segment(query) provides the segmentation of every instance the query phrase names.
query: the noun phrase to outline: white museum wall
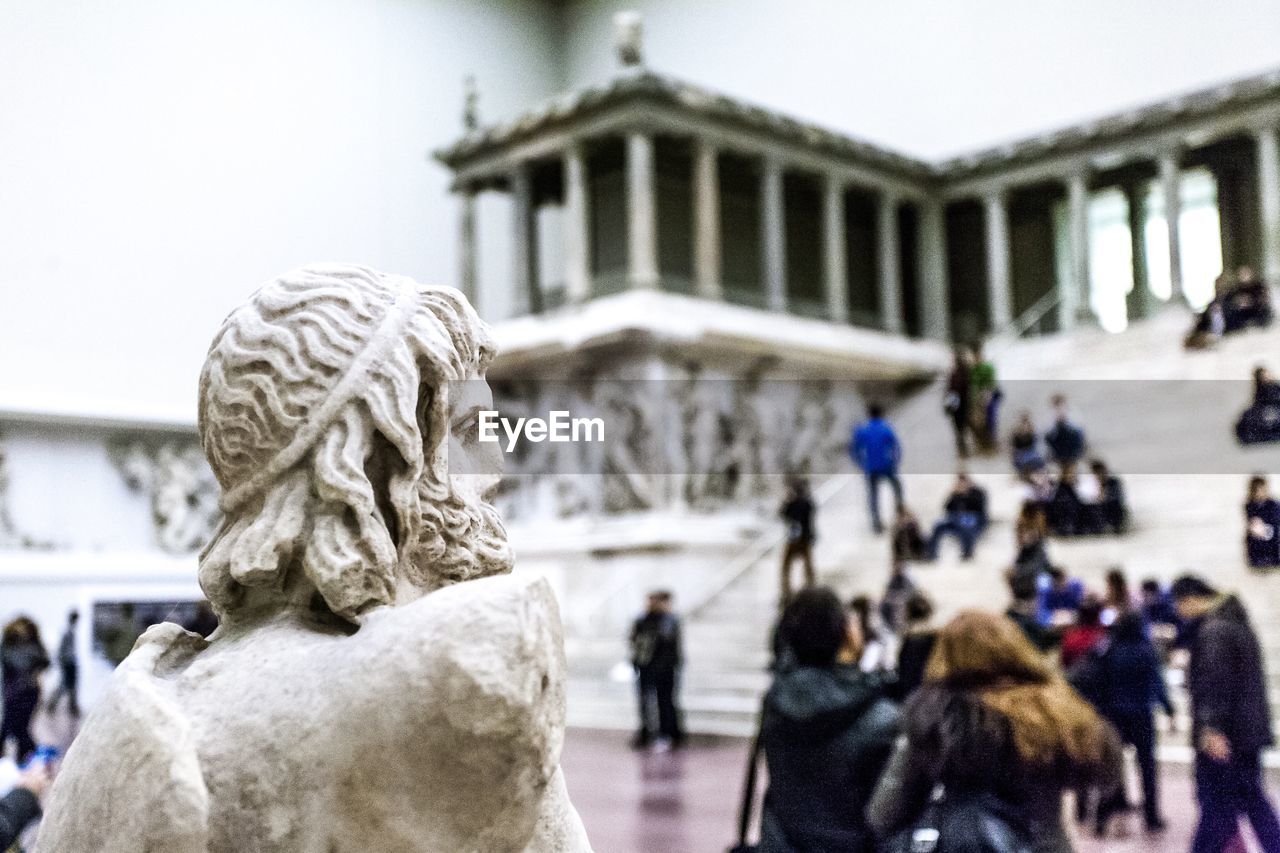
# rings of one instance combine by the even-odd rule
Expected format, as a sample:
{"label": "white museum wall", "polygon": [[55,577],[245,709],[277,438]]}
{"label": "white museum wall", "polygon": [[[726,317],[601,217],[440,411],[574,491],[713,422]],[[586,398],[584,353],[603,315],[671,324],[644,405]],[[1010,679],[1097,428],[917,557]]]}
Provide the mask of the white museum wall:
{"label": "white museum wall", "polygon": [[567,78],[574,85],[606,79],[615,69],[609,45],[613,13],[634,8],[644,15],[646,62],[655,69],[927,159],[938,159],[1280,67],[1280,0],[1228,0],[1212,4],[1199,0],[1059,0],[1031,3],[1020,0],[969,0],[962,2],[836,0],[571,0],[566,14]]}
{"label": "white museum wall", "polygon": [[[485,120],[509,117],[558,91],[558,18],[531,0],[295,0],[169,3],[157,0],[118,2],[9,0],[0,11],[0,409],[192,422],[197,378],[207,344],[221,319],[259,283],[272,275],[316,259],[354,261],[440,283],[457,282],[457,207],[447,191],[447,173],[427,153],[461,134],[462,77],[477,74]],[[481,233],[510,229],[501,209],[486,211]],[[482,273],[495,284],[503,272],[489,263]]]}

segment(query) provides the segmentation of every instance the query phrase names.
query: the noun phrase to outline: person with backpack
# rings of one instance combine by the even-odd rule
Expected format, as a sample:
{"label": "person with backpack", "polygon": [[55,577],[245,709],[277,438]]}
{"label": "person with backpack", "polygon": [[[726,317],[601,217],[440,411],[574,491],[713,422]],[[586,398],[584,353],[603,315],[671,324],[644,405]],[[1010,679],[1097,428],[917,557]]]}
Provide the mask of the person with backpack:
{"label": "person with backpack", "polygon": [[634,622],[630,635],[632,664],[637,674],[640,727],[633,741],[633,748],[642,749],[653,745],[662,749],[679,748],[685,740],[676,699],[679,672],[682,662],[681,629],[679,619],[672,611],[673,596],[669,591],[659,590],[649,594],[646,612]]}
{"label": "person with backpack", "polygon": [[[1145,621],[1140,611],[1130,610],[1119,615],[1105,638],[1086,655],[1080,666],[1090,672],[1082,691],[1098,710],[1116,729],[1124,743],[1134,747],[1142,783],[1145,824],[1149,832],[1161,832],[1166,826],[1159,807],[1158,786],[1158,771],[1155,752],[1156,732],[1153,707],[1159,705],[1172,720],[1175,711],[1170,700],[1159,655],[1147,634]],[[1109,816],[1127,805],[1122,794],[1111,802],[1100,802],[1097,818],[1098,835],[1103,836]]]}
{"label": "person with backpack", "polygon": [[1012,621],[981,611],[964,611],[939,631],[922,685],[904,707],[903,734],[868,806],[867,819],[891,853],[912,851],[922,839],[933,838],[939,850],[1069,853],[1073,847],[1062,821],[1062,792],[1086,784],[1100,784],[1110,793],[1122,778],[1122,753],[1113,733],[1095,711],[1055,672]]}
{"label": "person with backpack", "polygon": [[759,853],[872,853],[874,839],[863,812],[898,733],[899,713],[896,704],[886,698],[884,676],[862,672],[857,665],[863,651],[858,621],[850,618],[835,593],[824,586],[801,590],[785,609],[779,628],[779,643],[789,664],[778,672],[763,701],[760,738],[770,782],[764,800]]}

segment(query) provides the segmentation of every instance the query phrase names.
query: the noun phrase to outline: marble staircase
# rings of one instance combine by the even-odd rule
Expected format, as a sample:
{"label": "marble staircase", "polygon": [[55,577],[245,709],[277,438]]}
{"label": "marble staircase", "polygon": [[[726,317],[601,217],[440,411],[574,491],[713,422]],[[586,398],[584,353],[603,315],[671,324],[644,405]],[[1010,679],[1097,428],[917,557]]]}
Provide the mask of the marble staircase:
{"label": "marble staircase", "polygon": [[[1234,442],[1230,424],[1248,401],[1250,370],[1263,360],[1280,369],[1280,329],[1241,334],[1209,352],[1185,353],[1179,344],[1190,317],[1175,308],[1116,335],[1089,328],[1067,334],[992,345],[1006,395],[1005,422],[1020,408],[1030,408],[1042,427],[1049,419],[1048,396],[1063,391],[1089,436],[1091,451],[1107,460],[1124,479],[1133,513],[1133,530],[1124,537],[1052,542],[1050,557],[1097,589],[1111,566],[1123,566],[1134,587],[1145,577],[1168,579],[1190,569],[1243,596],[1259,630],[1273,675],[1273,694],[1280,709],[1280,579],[1247,571],[1242,556],[1242,506],[1246,474],[1253,471],[1280,474],[1280,448],[1240,449]],[[691,731],[741,735],[752,731],[760,695],[767,685],[768,640],[777,609],[777,549],[752,544],[759,556],[684,622],[687,663],[682,694]],[[916,566],[913,577],[937,601],[940,619],[967,606],[1002,610],[1008,598],[1002,575],[1013,556],[1013,525],[1020,494],[1005,455],[970,460],[965,466],[990,493],[992,522],[973,560],[964,564],[950,542],[936,564]],[[816,559],[821,580],[845,595],[881,592],[889,571],[888,542],[870,532],[862,477],[851,472],[829,478],[819,514]],[[941,387],[934,385],[899,403],[890,413],[906,448],[904,484],[908,502],[927,524],[936,516],[958,466],[949,427],[941,413]],[[627,728],[634,726],[634,702],[625,666],[626,644],[614,634],[570,638],[570,724]]]}

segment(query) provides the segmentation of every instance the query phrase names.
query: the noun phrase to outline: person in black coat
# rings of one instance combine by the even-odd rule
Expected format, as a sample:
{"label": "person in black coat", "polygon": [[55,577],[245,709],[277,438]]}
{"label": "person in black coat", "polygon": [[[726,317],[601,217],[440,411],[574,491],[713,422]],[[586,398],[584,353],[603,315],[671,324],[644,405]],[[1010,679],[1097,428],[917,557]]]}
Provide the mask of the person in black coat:
{"label": "person in black coat", "polygon": [[963,560],[971,559],[977,541],[986,528],[988,521],[986,492],[972,481],[968,474],[960,472],[952,491],[945,502],[943,516],[934,526],[928,545],[928,558],[936,561],[942,537],[949,534],[954,535],[960,540]]}
{"label": "person in black coat", "polygon": [[1074,463],[1062,466],[1059,481],[1055,484],[1051,498],[1046,509],[1047,522],[1050,529],[1056,536],[1074,536],[1082,531],[1081,519],[1083,504],[1077,491],[1077,477]]}
{"label": "person in black coat", "polygon": [[1266,477],[1254,476],[1249,481],[1248,499],[1244,508],[1246,519],[1246,555],[1250,566],[1254,568],[1269,568],[1280,567],[1280,503],[1270,496]]}
{"label": "person in black coat", "polygon": [[[1172,720],[1174,714],[1158,653],[1146,633],[1146,626],[1140,611],[1127,611],[1118,617],[1101,645],[1092,654],[1085,664],[1095,672],[1084,694],[1115,727],[1124,743],[1134,746],[1142,781],[1144,813],[1147,829],[1151,831],[1164,830],[1165,824],[1160,812],[1158,793],[1158,772],[1155,753],[1156,735],[1153,706],[1159,705]],[[1103,803],[1098,812],[1099,828],[1104,826],[1114,804]]]}
{"label": "person in black coat", "polygon": [[39,704],[41,692],[40,676],[48,668],[50,661],[40,639],[38,627],[30,618],[22,616],[15,619],[5,627],[0,645],[0,676],[3,680],[3,721],[0,725],[0,753],[11,737],[16,741],[17,749],[16,760],[19,765],[24,764],[35,751],[36,745],[30,731],[32,719]]}
{"label": "person in black coat", "polygon": [[957,454],[960,459],[966,459],[969,454],[968,434],[972,427],[971,417],[973,404],[972,393],[972,377],[974,358],[972,351],[965,347],[959,347],[955,350],[953,368],[948,378],[943,407],[950,421],[954,432]]}
{"label": "person in black coat", "polygon": [[1251,267],[1243,266],[1238,269],[1236,280],[1223,299],[1224,331],[1230,333],[1252,326],[1264,328],[1270,325],[1273,315],[1269,291],[1266,284]]}
{"label": "person in black coat", "polygon": [[1265,853],[1280,853],[1280,822],[1265,791],[1260,753],[1273,742],[1266,676],[1260,645],[1243,606],[1235,596],[1224,595],[1196,576],[1185,576],[1174,582],[1171,592],[1181,617],[1187,622],[1186,639],[1191,653],[1185,681],[1191,698],[1192,741],[1196,749],[1195,776],[1200,813],[1191,853],[1219,853],[1238,830],[1238,818],[1247,817]]}
{"label": "person in black coat", "polygon": [[1045,433],[1045,442],[1049,452],[1050,460],[1061,466],[1072,465],[1078,462],[1083,458],[1086,448],[1086,441],[1083,429],[1072,423],[1068,416],[1066,396],[1058,394],[1053,396],[1051,402],[1055,415],[1054,425]]}
{"label": "person in black coat", "polygon": [[816,538],[814,521],[815,507],[806,481],[797,478],[789,483],[787,496],[779,511],[780,516],[786,525],[786,541],[783,552],[781,567],[781,599],[784,604],[792,595],[791,568],[796,559],[800,559],[804,573],[804,586],[812,586],[815,582],[815,572],[812,555],[812,547]]}
{"label": "person in black coat", "polygon": [[647,610],[633,625],[630,637],[632,660],[637,676],[640,727],[633,741],[634,748],[648,747],[656,735],[663,746],[678,747],[683,744],[684,736],[675,696],[682,659],[681,629],[679,619],[672,611],[672,593],[661,589],[649,594]]}
{"label": "person in black coat", "polygon": [[778,634],[791,664],[779,672],[763,700],[761,738],[770,784],[764,798],[760,853],[871,853],[875,842],[863,815],[898,732],[899,708],[885,697],[882,677],[861,672],[856,665],[862,651],[857,623],[849,618],[832,590],[818,586],[799,592],[785,610]]}
{"label": "person in black coat", "polygon": [[1265,367],[1260,365],[1255,368],[1253,373],[1254,385],[1254,397],[1252,405],[1241,415],[1236,424],[1236,433],[1238,441],[1242,444],[1249,444],[1280,441],[1280,382],[1276,381]]}
{"label": "person in black coat", "polygon": [[1090,468],[1100,487],[1100,500],[1098,504],[1103,528],[1115,534],[1123,534],[1128,526],[1129,512],[1122,481],[1109,468],[1104,461],[1094,459],[1090,464]]}
{"label": "person in black coat", "polygon": [[934,609],[931,601],[924,593],[915,592],[908,598],[904,609],[905,627],[899,648],[897,664],[897,678],[893,691],[895,698],[905,699],[911,695],[923,682],[928,661],[937,639],[937,630],[929,625]]}

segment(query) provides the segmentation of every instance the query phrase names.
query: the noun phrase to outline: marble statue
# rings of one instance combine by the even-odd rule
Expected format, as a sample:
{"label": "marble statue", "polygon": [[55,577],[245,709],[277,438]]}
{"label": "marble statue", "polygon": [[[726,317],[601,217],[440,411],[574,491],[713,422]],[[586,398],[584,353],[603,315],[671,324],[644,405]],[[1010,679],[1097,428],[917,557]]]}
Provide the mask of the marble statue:
{"label": "marble statue", "polygon": [[545,580],[509,575],[512,558],[501,521],[487,502],[499,479],[491,445],[477,442],[476,411],[492,405],[482,378],[493,352],[486,328],[459,293],[348,265],[300,269],[263,286],[225,321],[210,349],[200,382],[198,433],[222,491],[220,527],[200,557],[200,583],[222,622],[208,640],[168,623],[152,627],[140,638],[69,751],[48,804],[38,843],[48,853],[243,853],[352,853],[356,851],[590,851],[557,765],[563,737],[565,668],[557,604]]}

